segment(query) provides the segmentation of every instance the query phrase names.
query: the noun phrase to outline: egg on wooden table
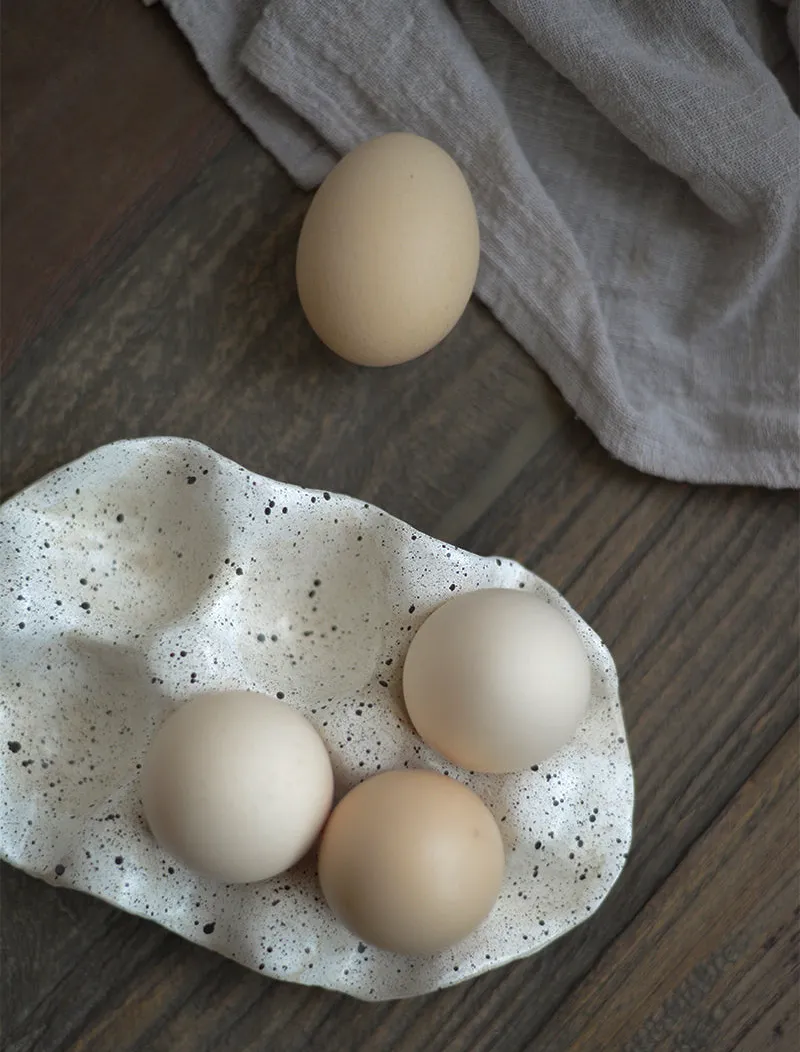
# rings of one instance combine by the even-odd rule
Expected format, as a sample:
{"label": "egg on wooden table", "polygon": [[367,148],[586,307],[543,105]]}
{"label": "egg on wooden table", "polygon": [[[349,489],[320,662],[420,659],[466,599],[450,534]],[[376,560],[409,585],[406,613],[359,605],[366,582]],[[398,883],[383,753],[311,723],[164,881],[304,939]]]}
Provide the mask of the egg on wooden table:
{"label": "egg on wooden table", "polygon": [[202,695],[185,703],[169,717],[156,734],[144,762],[140,787],[146,820],[160,846],[196,872],[226,883],[248,883],[267,879],[291,867],[310,849],[327,817],[333,801],[333,775],[328,753],[318,733],[302,714],[274,698],[254,692],[232,691]]}
{"label": "egg on wooden table", "polygon": [[421,738],[444,757],[467,770],[498,774],[521,771],[546,759],[569,741],[585,716],[590,696],[591,674],[587,653],[575,629],[556,607],[531,594],[509,589],[486,589],[460,595],[444,603],[425,620],[410,644],[403,670],[403,692],[408,715]]}
{"label": "egg on wooden table", "polygon": [[448,334],[464,311],[476,281],[480,251],[478,221],[470,190],[456,162],[434,142],[411,133],[392,133],[363,143],[340,161],[318,189],[303,223],[297,250],[296,274],[299,297],[309,323],[323,342],[338,355],[354,363],[371,366],[386,366],[408,361],[428,351]]}

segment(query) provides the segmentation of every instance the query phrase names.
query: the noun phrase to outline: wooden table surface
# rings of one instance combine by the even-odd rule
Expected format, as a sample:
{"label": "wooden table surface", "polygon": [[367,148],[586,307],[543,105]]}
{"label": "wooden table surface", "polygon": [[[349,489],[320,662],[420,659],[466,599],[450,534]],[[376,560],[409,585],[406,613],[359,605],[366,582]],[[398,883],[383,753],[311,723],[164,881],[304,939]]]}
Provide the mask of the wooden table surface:
{"label": "wooden table surface", "polygon": [[557,586],[609,644],[618,664],[637,783],[634,843],[627,867],[604,906],[588,922],[540,954],[449,990],[410,1001],[372,1005],[324,991],[271,981],[88,897],[44,885],[6,866],[2,872],[2,1047],[10,1052],[216,1052],[328,1050],[347,1052],[597,1052],[791,1052],[798,1048],[798,571],[800,535],[797,495],[747,489],[690,487],[643,476],[607,456],[528,358],[476,302],[444,345],[414,364],[386,371],[358,370],[337,360],[318,344],[302,318],[293,285],[293,249],[308,200],[218,101],[164,12],[135,0],[9,1],[3,6],[3,495],[102,443],[122,437],[169,433],[197,438],[259,473],[356,495],[464,548],[517,558]]}

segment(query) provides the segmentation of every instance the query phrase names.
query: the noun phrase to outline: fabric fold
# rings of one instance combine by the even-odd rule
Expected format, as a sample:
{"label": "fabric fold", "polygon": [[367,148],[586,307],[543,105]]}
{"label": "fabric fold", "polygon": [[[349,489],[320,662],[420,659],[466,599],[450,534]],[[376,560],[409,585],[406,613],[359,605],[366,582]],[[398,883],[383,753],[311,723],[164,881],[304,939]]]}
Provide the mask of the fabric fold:
{"label": "fabric fold", "polygon": [[476,293],[547,373],[610,453],[642,470],[678,480],[800,486],[800,361],[798,239],[800,123],[764,56],[777,62],[788,35],[756,37],[760,16],[749,0],[621,5],[605,0],[496,0],[493,6],[478,0],[274,0],[266,5],[242,0],[170,0],[169,5],[219,89],[263,142],[304,186],[320,180],[337,157],[369,137],[400,128],[429,136],[455,156],[471,185],[480,217],[483,255]]}

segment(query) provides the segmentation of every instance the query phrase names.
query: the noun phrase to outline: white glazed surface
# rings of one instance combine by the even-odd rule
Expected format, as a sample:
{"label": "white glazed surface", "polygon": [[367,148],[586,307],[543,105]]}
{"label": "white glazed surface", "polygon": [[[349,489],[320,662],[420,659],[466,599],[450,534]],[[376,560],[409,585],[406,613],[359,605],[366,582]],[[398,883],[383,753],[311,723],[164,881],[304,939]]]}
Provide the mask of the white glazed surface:
{"label": "white glazed surface", "polygon": [[[39,481],[0,508],[0,561],[4,567],[0,615],[0,856],[41,880],[90,893],[275,978],[339,990],[367,1000],[400,998],[440,989],[535,952],[589,917],[604,899],[623,867],[632,833],[633,779],[612,658],[598,637],[555,590],[512,560],[479,557],[433,539],[374,507],[348,497],[298,488],[253,474],[194,441],[153,437],[105,446]],[[507,855],[506,881],[489,920],[453,950],[428,958],[405,958],[363,945],[334,920],[320,893],[313,858],[262,884],[226,886],[198,877],[164,854],[143,824],[137,769],[158,726],[181,701],[202,691],[251,688],[284,698],[310,718],[330,750],[338,797],[377,770],[424,766],[456,777],[481,795],[501,826]],[[591,660],[592,694],[588,714],[572,742],[540,767],[514,776],[472,775],[440,760],[414,733],[404,712],[400,687],[403,659],[411,638],[428,613],[455,593],[486,587],[526,588],[560,608],[578,630]]]}

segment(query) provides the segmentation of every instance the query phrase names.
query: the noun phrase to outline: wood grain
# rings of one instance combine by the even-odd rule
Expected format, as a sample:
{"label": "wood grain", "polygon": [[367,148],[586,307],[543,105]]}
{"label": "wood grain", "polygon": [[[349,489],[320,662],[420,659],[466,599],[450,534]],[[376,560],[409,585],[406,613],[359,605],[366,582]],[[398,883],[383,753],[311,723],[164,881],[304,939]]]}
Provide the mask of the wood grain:
{"label": "wood grain", "polygon": [[800,872],[800,810],[798,798],[798,736],[796,723],[783,737],[620,938],[607,951],[588,979],[564,1001],[536,1041],[536,1052],[578,1052],[585,1049],[613,1049],[630,1052],[653,1048],[669,1052],[789,1052],[799,1048],[800,910],[797,891]]}
{"label": "wood grain", "polygon": [[796,873],[797,837],[796,756],[800,534],[800,508],[795,494],[682,486],[643,476],[611,460],[566,408],[537,369],[483,309],[473,302],[453,335],[432,354],[399,369],[373,371],[349,367],[322,349],[302,319],[294,288],[293,249],[308,200],[234,122],[206,85],[163,12],[144,11],[136,0],[69,0],[57,17],[38,0],[4,6],[4,341],[13,362],[2,388],[2,489],[6,496],[58,465],[114,438],[169,432],[200,439],[258,472],[370,499],[421,528],[481,552],[515,556],[561,589],[608,643],[617,660],[637,782],[636,833],[629,863],[606,904],[587,923],[536,957],[426,998],[376,1005],[264,978],[94,900],[41,884],[3,866],[0,884],[0,1016],[8,1052],[300,1052],[564,1052],[581,1049],[639,1052],[781,1052],[796,1045],[797,1011],[792,989],[797,965]]}
{"label": "wood grain", "polygon": [[56,9],[46,0],[12,0],[2,5],[2,37],[3,329],[2,354],[5,371],[35,335],[44,330],[140,236],[232,136],[245,136],[232,115],[208,87],[190,51],[162,8],[147,9],[137,0],[61,0]]}

